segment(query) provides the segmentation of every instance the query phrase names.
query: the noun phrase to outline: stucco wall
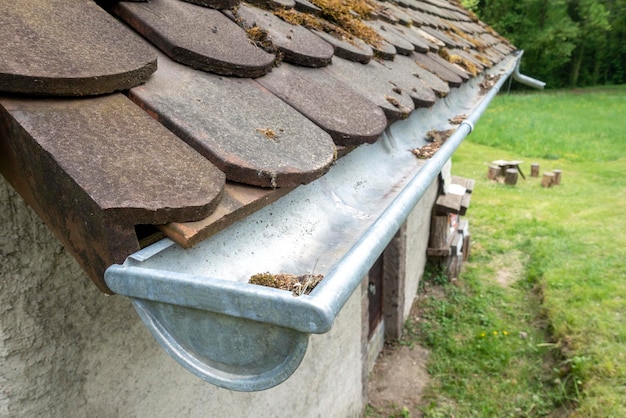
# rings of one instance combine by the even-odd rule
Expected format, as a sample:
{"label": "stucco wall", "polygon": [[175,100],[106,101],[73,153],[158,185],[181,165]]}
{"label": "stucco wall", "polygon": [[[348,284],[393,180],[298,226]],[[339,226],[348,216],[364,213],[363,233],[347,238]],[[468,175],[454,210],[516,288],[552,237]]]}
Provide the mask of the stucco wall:
{"label": "stucco wall", "polygon": [[127,299],[120,296],[103,296],[38,218],[0,176],[0,416],[17,417],[48,416],[57,417],[182,417],[243,416],[266,417],[294,416],[305,417],[359,417],[364,403],[361,319],[362,315],[361,292],[357,291],[346,304],[329,334],[311,336],[308,352],[301,365],[287,382],[267,391],[252,393],[240,393],[217,388],[202,381],[182,368],[161,349],[141,322]]}
{"label": "stucco wall", "polygon": [[439,189],[439,181],[434,181],[411,213],[407,219],[405,232],[406,240],[405,273],[406,275],[404,293],[405,297],[404,310],[404,320],[408,317],[412,304],[417,292],[420,280],[421,280],[426,262],[426,254],[430,229],[432,209],[437,198]]}

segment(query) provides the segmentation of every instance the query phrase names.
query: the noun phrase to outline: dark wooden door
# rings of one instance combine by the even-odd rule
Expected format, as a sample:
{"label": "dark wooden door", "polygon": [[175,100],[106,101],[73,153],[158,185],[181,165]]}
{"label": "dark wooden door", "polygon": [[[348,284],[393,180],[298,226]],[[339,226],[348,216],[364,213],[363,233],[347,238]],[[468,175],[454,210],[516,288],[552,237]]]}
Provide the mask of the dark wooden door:
{"label": "dark wooden door", "polygon": [[369,334],[368,338],[371,338],[372,334],[381,320],[383,311],[383,256],[381,255],[372,267],[368,273],[368,289],[369,311]]}

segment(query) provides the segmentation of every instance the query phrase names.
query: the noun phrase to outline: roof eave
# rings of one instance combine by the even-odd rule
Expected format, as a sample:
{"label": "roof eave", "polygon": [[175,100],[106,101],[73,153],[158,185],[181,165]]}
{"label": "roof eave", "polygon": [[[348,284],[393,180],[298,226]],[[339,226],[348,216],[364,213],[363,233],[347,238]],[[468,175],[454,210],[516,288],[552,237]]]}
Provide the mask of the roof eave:
{"label": "roof eave", "polygon": [[[184,250],[167,238],[130,256],[123,265],[111,265],[105,273],[105,282],[113,292],[130,297],[143,320],[160,344],[183,366],[210,383],[233,390],[244,391],[264,390],[285,381],[295,370],[304,356],[310,333],[324,333],[330,330],[336,317],[373,264],[483,113],[504,82],[516,69],[522,54],[512,54],[488,72],[500,77],[486,93],[480,91],[481,76],[470,80],[428,109],[415,110],[408,119],[392,124],[375,144],[361,146],[343,158],[323,177],[305,186],[301,186],[282,198],[191,249]],[[251,275],[268,271],[273,273],[320,274],[326,276],[310,295],[295,297],[289,292],[246,283]],[[425,132],[450,128],[448,118],[462,114],[469,115],[429,160],[418,160],[409,150],[425,145]],[[244,342],[235,349],[225,348],[219,341],[228,341],[235,329]]]}

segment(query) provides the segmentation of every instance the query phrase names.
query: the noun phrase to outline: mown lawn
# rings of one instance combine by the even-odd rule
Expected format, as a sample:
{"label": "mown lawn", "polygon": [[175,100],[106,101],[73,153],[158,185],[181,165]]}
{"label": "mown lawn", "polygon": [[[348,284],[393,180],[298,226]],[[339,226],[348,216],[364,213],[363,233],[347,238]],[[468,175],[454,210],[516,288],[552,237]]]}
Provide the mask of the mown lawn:
{"label": "mown lawn", "polygon": [[[435,270],[422,287],[420,314],[407,322],[406,344],[421,343],[431,350],[429,370],[434,380],[426,395],[423,408],[425,416],[539,416],[626,417],[626,235],[623,212],[626,207],[626,85],[603,89],[498,95],[474,130],[454,156],[453,173],[477,180],[468,214],[473,242],[471,258],[457,283],[445,283]],[[523,159],[522,169],[528,178],[511,187],[486,179],[488,162],[498,159]],[[551,188],[541,188],[540,178],[529,178],[530,163],[540,163],[541,172],[562,169],[562,184]]]}

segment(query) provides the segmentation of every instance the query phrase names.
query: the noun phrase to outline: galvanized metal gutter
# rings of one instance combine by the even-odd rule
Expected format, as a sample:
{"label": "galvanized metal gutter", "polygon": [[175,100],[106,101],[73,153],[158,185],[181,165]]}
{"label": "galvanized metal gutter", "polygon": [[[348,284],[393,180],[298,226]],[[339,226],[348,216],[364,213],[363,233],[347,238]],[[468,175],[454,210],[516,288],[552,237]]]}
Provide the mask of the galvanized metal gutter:
{"label": "galvanized metal gutter", "polygon": [[[506,60],[493,70],[502,76],[485,96],[478,95],[478,79],[471,80],[431,108],[414,111],[408,119],[393,124],[375,144],[361,146],[343,158],[323,177],[290,193],[276,202],[192,248],[185,250],[165,239],[130,256],[123,265],[113,265],[106,271],[105,280],[111,291],[130,297],[141,318],[164,349],[186,368],[210,383],[233,390],[244,391],[263,390],[281,383],[295,371],[305,354],[310,334],[328,332],[342,308],[388,243],[463,140],[470,132],[504,82],[517,68],[521,54]],[[248,284],[250,275],[265,272],[298,274],[315,273],[324,274],[325,278],[310,295],[294,296],[290,292]],[[425,133],[432,129],[446,129],[450,115],[470,114],[430,160],[418,160],[408,151],[425,144]]]}
{"label": "galvanized metal gutter", "polygon": [[521,56],[523,55],[523,51],[519,51],[517,64],[515,70],[513,74],[512,79],[530,87],[537,89],[542,89],[545,87],[546,83],[527,76],[520,73],[519,69],[521,62]]}

